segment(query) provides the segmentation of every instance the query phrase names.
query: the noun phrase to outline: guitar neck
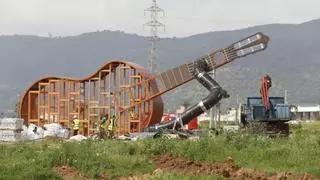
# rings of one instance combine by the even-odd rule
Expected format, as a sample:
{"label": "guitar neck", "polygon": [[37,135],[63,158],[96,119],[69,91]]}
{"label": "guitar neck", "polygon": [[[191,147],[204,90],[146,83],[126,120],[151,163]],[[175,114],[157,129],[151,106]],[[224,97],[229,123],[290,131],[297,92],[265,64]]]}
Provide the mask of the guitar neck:
{"label": "guitar neck", "polygon": [[157,85],[160,89],[168,91],[193,79],[193,75],[189,73],[187,64],[184,64],[179,66],[161,73],[160,75],[156,76],[156,79]]}
{"label": "guitar neck", "polygon": [[156,84],[161,92],[165,92],[177,87],[193,79],[195,74],[195,68],[201,66],[205,72],[209,72],[231,62],[236,59],[249,55],[253,54],[259,51],[266,49],[269,38],[262,33],[258,33],[243,39],[230,45],[225,48],[213,52],[201,57],[195,61],[185,64],[179,66],[175,68],[167,70],[156,77]]}
{"label": "guitar neck", "polygon": [[[187,82],[195,78],[195,69],[201,67],[203,71],[209,72],[231,62],[236,59],[247,56],[266,49],[269,37],[261,33],[257,33],[249,37],[245,38],[226,47],[222,49],[212,52],[207,55],[203,56],[192,62],[184,64],[169,70],[165,71],[151,79],[147,79],[135,85],[138,86],[144,86],[148,89],[145,93],[144,100],[150,100]],[[130,108],[138,104],[137,103],[130,106]],[[126,89],[124,89],[119,92],[120,93]]]}

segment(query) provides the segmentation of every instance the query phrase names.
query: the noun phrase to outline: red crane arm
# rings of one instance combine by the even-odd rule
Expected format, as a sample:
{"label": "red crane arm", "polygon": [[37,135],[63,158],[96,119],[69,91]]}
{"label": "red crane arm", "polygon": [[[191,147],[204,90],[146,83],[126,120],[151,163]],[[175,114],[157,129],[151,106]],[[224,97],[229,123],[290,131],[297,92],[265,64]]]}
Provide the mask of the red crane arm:
{"label": "red crane arm", "polygon": [[266,75],[261,78],[261,87],[260,91],[262,98],[263,105],[265,106],[266,111],[270,109],[269,95],[268,94],[269,89],[272,85],[271,79],[270,76]]}

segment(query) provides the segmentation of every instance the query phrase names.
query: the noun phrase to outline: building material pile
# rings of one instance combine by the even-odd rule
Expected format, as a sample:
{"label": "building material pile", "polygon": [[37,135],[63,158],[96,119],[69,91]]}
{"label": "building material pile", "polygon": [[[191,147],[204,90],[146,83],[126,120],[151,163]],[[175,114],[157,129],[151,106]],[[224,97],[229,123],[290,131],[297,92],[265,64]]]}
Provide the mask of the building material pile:
{"label": "building material pile", "polygon": [[87,140],[87,137],[86,137],[82,135],[76,135],[69,138],[69,139],[73,141],[80,141],[78,142],[82,141]]}
{"label": "building material pile", "polygon": [[46,137],[69,138],[69,130],[56,123],[46,124],[43,127],[37,126],[34,124],[30,124],[27,126],[23,125],[23,119],[17,118],[3,118],[1,119],[0,120],[0,141],[11,142],[15,142],[25,140],[34,140],[41,139]]}
{"label": "building material pile", "polygon": [[25,140],[32,140],[41,139],[46,137],[50,137],[65,138],[65,139],[69,137],[69,131],[70,130],[66,129],[59,124],[55,123],[50,123],[52,124],[46,124],[42,126],[44,127],[37,126],[33,124],[30,124],[27,129],[27,133],[24,139]]}
{"label": "building material pile", "polygon": [[23,124],[23,119],[17,118],[1,118],[0,121],[0,141],[20,141],[22,136]]}

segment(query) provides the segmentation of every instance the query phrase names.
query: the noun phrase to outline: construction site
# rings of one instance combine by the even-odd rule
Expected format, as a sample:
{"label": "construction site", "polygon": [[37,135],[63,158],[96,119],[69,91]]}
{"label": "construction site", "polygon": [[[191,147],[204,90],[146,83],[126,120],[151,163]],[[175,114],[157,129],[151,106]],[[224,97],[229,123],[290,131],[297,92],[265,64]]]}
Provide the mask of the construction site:
{"label": "construction site", "polygon": [[[142,26],[150,30],[148,59],[148,68],[134,62],[119,58],[108,60],[89,75],[85,74],[81,77],[45,76],[29,83],[20,96],[15,117],[0,117],[0,157],[3,161],[0,166],[1,179],[177,179],[299,179],[303,180],[320,178],[320,125],[318,121],[302,122],[296,120],[305,115],[299,105],[287,102],[287,96],[271,95],[270,88],[279,88],[273,85],[273,74],[259,73],[258,81],[252,82],[256,94],[240,98],[245,100],[223,113],[220,106],[227,99],[234,95],[224,88],[228,82],[221,82],[215,77],[216,71],[227,67],[235,61],[239,64],[243,62],[259,61],[256,55],[266,53],[271,45],[273,37],[264,32],[254,32],[235,40],[230,44],[221,44],[220,48],[207,53],[195,59],[160,72],[157,68],[156,44],[158,40],[159,29],[165,27],[158,19],[160,15],[165,15],[164,10],[153,0],[151,6],[144,13],[150,13],[151,19]],[[207,95],[199,99],[197,103],[184,102],[178,110],[165,110],[166,103],[162,96],[182,86],[186,86],[192,81],[207,90]],[[313,114],[315,121],[319,113]]]}

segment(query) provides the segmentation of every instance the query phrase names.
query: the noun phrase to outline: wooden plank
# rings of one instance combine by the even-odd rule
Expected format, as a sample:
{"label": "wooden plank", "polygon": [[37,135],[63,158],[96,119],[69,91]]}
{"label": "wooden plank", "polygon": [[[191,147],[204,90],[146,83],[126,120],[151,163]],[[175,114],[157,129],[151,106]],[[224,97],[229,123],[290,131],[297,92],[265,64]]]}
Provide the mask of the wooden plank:
{"label": "wooden plank", "polygon": [[[100,101],[101,97],[101,91],[104,91],[105,88],[103,88],[105,87],[101,85],[104,83],[101,83],[101,76],[102,78],[101,72],[99,72],[99,76],[98,87],[97,92],[98,90],[98,103],[97,103],[99,107],[100,105],[101,99]],[[101,108],[97,107],[99,108],[98,111],[98,118],[100,121],[101,117]],[[99,125],[100,127],[100,123],[99,121]]]}
{"label": "wooden plank", "polygon": [[183,81],[182,76],[180,72],[179,67],[177,67],[173,69],[173,73],[176,81],[177,83],[177,85],[183,83]]}
{"label": "wooden plank", "polygon": [[141,75],[132,75],[129,77],[134,78],[141,79]]}
{"label": "wooden plank", "polygon": [[28,95],[28,120],[32,119],[31,118],[31,94],[33,94],[29,92]]}
{"label": "wooden plank", "polygon": [[164,89],[164,85],[163,80],[161,77],[162,76],[158,76],[155,78],[156,84],[157,86],[160,91],[163,89]]}
{"label": "wooden plank", "polygon": [[49,92],[50,95],[59,95],[61,93],[57,92]]}
{"label": "wooden plank", "polygon": [[37,90],[30,90],[29,93],[33,93],[36,94],[40,92]]}
{"label": "wooden plank", "polygon": [[183,76],[182,70],[182,66],[179,66],[178,69],[179,69],[179,73],[181,76],[183,83],[185,81],[184,74]]}
{"label": "wooden plank", "polygon": [[165,88],[168,89],[170,88],[170,85],[168,81],[168,78],[165,73],[161,73],[160,75],[160,79],[161,78],[163,83],[164,83]]}
{"label": "wooden plank", "polygon": [[37,85],[42,86],[48,86],[50,84],[48,83],[41,83],[41,82]]}
{"label": "wooden plank", "polygon": [[140,123],[140,120],[129,120],[130,123],[128,124],[133,123]]}
{"label": "wooden plank", "polygon": [[123,88],[129,88],[131,86],[129,85],[121,85],[118,87]]}
{"label": "wooden plank", "polygon": [[55,79],[51,79],[50,78],[49,83],[51,82],[56,83],[56,82],[60,82],[60,78],[59,80]]}
{"label": "wooden plank", "polygon": [[100,109],[108,109],[110,107],[106,106],[99,106]]}
{"label": "wooden plank", "polygon": [[[159,79],[161,85],[160,86],[161,89],[166,89],[166,86],[165,81],[162,75],[161,74],[157,76],[157,79]],[[157,81],[157,80],[156,79],[156,81]]]}
{"label": "wooden plank", "polygon": [[167,71],[167,73],[171,86],[171,88],[177,85],[177,82],[174,76],[173,69],[171,69]]}
{"label": "wooden plank", "polygon": [[188,64],[185,64],[181,66],[180,70],[185,81],[188,80],[192,78],[192,76],[189,72],[187,65]]}
{"label": "wooden plank", "polygon": [[94,77],[89,80],[96,81],[101,79],[98,77]]}
{"label": "wooden plank", "polygon": [[164,73],[165,77],[167,77],[168,86],[167,89],[171,89],[169,88],[173,87],[171,83],[170,78],[168,75],[168,71],[165,71]]}
{"label": "wooden plank", "polygon": [[128,66],[121,66],[118,68],[125,69],[130,69],[132,67]]}
{"label": "wooden plank", "polygon": [[80,95],[80,92],[69,92],[70,95]]}
{"label": "wooden plank", "polygon": [[101,72],[112,72],[108,69],[104,69],[106,70],[101,70]]}
{"label": "wooden plank", "polygon": [[61,122],[65,123],[69,123],[69,120],[59,120],[60,124]]}

